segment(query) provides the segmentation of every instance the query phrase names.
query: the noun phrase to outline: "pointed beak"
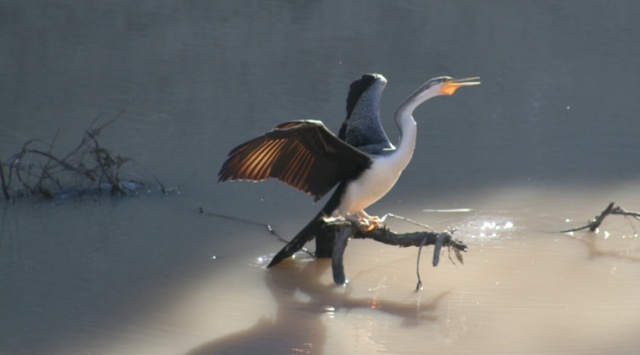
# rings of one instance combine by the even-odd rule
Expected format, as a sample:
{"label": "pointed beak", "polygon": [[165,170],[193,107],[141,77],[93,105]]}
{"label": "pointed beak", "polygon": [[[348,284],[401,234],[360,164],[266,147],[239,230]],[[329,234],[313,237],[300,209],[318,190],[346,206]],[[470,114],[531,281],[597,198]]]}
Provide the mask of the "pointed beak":
{"label": "pointed beak", "polygon": [[468,77],[470,78],[458,79],[453,79],[443,84],[441,89],[441,93],[445,95],[452,95],[459,88],[465,86],[472,86],[480,84],[479,77]]}

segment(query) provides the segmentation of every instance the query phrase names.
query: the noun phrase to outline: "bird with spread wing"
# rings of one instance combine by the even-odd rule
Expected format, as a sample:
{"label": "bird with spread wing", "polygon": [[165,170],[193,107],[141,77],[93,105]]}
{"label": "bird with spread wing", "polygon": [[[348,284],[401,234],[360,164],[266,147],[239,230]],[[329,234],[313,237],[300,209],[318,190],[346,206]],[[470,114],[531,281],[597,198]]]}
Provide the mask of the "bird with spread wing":
{"label": "bird with spread wing", "polygon": [[431,98],[442,95],[451,95],[460,87],[480,84],[477,77],[460,79],[443,76],[431,79],[422,85],[400,105],[395,115],[395,122],[401,134],[396,147],[391,144],[381,124],[379,111],[381,97],[387,81],[381,74],[366,74],[351,84],[347,100],[347,116],[336,137],[321,121],[307,120],[286,122],[278,125],[271,131],[238,146],[230,152],[219,173],[219,181],[234,180],[260,181],[272,177],[314,197],[315,203],[336,186],[334,192],[320,211],[270,262],[270,267],[291,256],[311,240],[323,225],[325,218],[340,217],[358,221],[366,226],[378,226],[381,222],[378,217],[368,215],[364,209],[377,201],[390,191],[411,159],[415,149],[417,130],[413,112],[421,104]]}

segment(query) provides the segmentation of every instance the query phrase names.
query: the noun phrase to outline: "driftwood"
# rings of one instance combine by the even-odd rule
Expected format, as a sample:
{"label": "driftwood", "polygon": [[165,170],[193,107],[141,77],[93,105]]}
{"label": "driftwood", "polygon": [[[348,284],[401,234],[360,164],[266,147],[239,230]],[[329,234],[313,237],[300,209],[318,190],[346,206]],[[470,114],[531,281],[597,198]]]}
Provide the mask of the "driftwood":
{"label": "driftwood", "polygon": [[[461,252],[467,252],[467,246],[452,237],[453,232],[446,231],[439,233],[431,231],[422,231],[406,233],[397,233],[385,227],[374,229],[370,231],[363,231],[357,224],[343,220],[336,220],[325,223],[315,237],[316,241],[316,250],[314,254],[304,247],[300,250],[316,258],[332,258],[333,279],[336,284],[344,284],[348,282],[344,271],[343,256],[349,239],[371,239],[385,244],[406,247],[414,246],[420,248],[416,265],[418,282],[416,288],[421,290],[422,284],[419,271],[420,253],[423,246],[435,245],[432,264],[435,268],[439,263],[442,247],[446,247],[449,252],[453,251],[458,262],[463,263],[463,258]],[[237,221],[263,227],[271,234],[284,243],[288,242],[273,229],[271,225],[257,222],[238,217],[204,211],[204,207],[199,207],[197,211],[201,214]],[[400,216],[388,215],[426,228],[428,227]],[[450,253],[449,259],[454,263]]]}
{"label": "driftwood", "polygon": [[588,229],[593,232],[597,230],[606,217],[610,215],[619,215],[632,217],[640,221],[640,213],[638,212],[628,211],[618,206],[612,201],[601,213],[592,220],[588,221],[586,225],[579,227],[561,231],[560,233],[566,233],[573,232],[581,230]]}
{"label": "driftwood", "polygon": [[29,140],[23,144],[22,149],[6,160],[0,160],[0,192],[7,201],[15,201],[17,197],[39,195],[46,198],[59,200],[68,198],[108,194],[117,195],[125,195],[138,192],[145,186],[142,182],[123,178],[123,166],[132,160],[120,155],[114,154],[100,143],[98,138],[102,130],[117,120],[124,112],[120,112],[115,118],[100,126],[93,127],[102,116],[98,116],[87,130],[78,145],[68,153],[64,155],[55,154],[54,150],[55,137],[51,143],[35,139]]}
{"label": "driftwood", "polygon": [[[340,221],[325,222],[325,224],[316,236],[316,251],[315,256],[321,258],[332,258],[333,279],[336,284],[344,284],[348,282],[344,271],[343,257],[349,238],[358,239],[371,239],[385,244],[406,247],[414,246],[420,248],[419,253],[423,246],[434,245],[432,265],[438,266],[442,247],[447,247],[449,251],[453,250],[457,260],[463,264],[462,252],[466,252],[467,246],[459,241],[454,239],[451,232],[447,231],[441,233],[426,231],[422,231],[406,233],[397,233],[385,227],[376,228],[370,231],[364,231],[355,223],[340,220]],[[419,270],[419,255],[417,263],[418,290],[422,287]]]}

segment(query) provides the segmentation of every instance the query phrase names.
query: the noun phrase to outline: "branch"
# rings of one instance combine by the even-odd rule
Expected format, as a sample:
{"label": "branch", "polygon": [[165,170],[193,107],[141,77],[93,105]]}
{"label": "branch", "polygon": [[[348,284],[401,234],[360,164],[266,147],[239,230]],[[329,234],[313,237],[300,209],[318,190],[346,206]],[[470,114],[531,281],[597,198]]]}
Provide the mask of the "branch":
{"label": "branch", "polygon": [[344,272],[343,258],[344,252],[346,248],[349,236],[352,232],[351,228],[347,226],[340,229],[335,236],[335,242],[332,255],[332,269],[334,282],[337,284],[344,284],[348,282],[348,281]]}
{"label": "branch", "polygon": [[[343,284],[348,282],[344,273],[343,256],[349,238],[360,239],[371,239],[385,244],[403,247],[408,247],[412,246],[419,247],[430,245],[435,245],[432,264],[434,267],[438,265],[442,246],[454,250],[457,259],[463,264],[463,261],[461,252],[466,252],[467,246],[459,241],[455,240],[449,231],[441,232],[442,233],[424,231],[405,233],[397,233],[385,227],[380,228],[376,228],[370,231],[363,231],[357,224],[346,221],[334,221],[326,223],[316,235],[318,249],[325,250],[332,249],[331,253],[334,283],[339,284]],[[422,284],[418,273],[418,282],[417,289],[420,289]],[[322,244],[332,243],[332,247],[322,246]]]}
{"label": "branch", "polygon": [[[435,245],[432,263],[434,267],[439,263],[442,247],[446,247],[449,252],[449,258],[453,263],[450,252],[453,251],[457,260],[463,264],[463,258],[461,252],[467,252],[467,246],[461,242],[453,238],[452,232],[446,231],[439,233],[428,231],[405,233],[396,233],[385,227],[379,227],[369,231],[362,231],[358,224],[344,220],[336,220],[329,222],[323,220],[322,224],[315,233],[316,245],[316,252],[312,253],[303,247],[298,249],[292,248],[283,260],[301,250],[315,258],[332,258],[333,279],[336,284],[344,284],[348,283],[344,270],[343,260],[344,252],[350,238],[361,239],[371,239],[385,244],[403,247],[415,246],[420,248],[417,261],[418,279],[417,290],[421,289],[422,284],[419,273],[419,262],[421,247],[428,245]],[[246,219],[217,213],[207,212],[199,206],[198,213],[264,227],[281,241],[289,244],[289,242],[283,238],[268,224],[261,223]],[[411,221],[403,217],[394,216],[404,220]]]}
{"label": "branch", "polygon": [[[96,118],[85,132],[81,141],[72,151],[62,158],[53,152],[53,148],[58,136],[57,132],[51,143],[33,139],[24,143],[21,150],[10,158],[7,165],[0,160],[0,196],[4,195],[5,199],[11,199],[11,184],[13,176],[23,187],[15,190],[15,196],[22,196],[39,194],[47,198],[63,199],[72,196],[78,196],[109,193],[113,195],[125,195],[130,192],[137,192],[143,183],[133,180],[125,180],[121,178],[123,165],[132,160],[119,155],[115,156],[98,142],[98,136],[103,129],[113,123],[123,114],[126,107],[117,116],[108,122],[98,127],[94,127],[101,115]],[[39,148],[42,144],[49,148],[43,149]],[[3,170],[6,165],[8,170]]]}
{"label": "branch", "polygon": [[560,233],[567,233],[581,230],[588,229],[592,232],[596,231],[604,220],[608,215],[618,215],[629,216],[634,218],[640,220],[640,213],[638,212],[628,211],[618,206],[612,201],[601,213],[592,220],[588,221],[587,225],[571,229],[560,231]]}
{"label": "branch", "polygon": [[[215,217],[237,221],[253,225],[260,226],[264,227],[270,234],[274,236],[279,240],[285,243],[289,242],[281,236],[274,230],[270,224],[262,223],[243,218],[205,211],[203,207],[199,207],[197,211],[201,214],[207,215]],[[307,248],[302,248],[302,250],[311,256],[315,255],[306,249]]]}
{"label": "branch", "polygon": [[611,214],[614,215],[618,215],[629,216],[634,218],[640,220],[640,212],[638,212],[628,211],[618,206],[616,206],[612,209]]}

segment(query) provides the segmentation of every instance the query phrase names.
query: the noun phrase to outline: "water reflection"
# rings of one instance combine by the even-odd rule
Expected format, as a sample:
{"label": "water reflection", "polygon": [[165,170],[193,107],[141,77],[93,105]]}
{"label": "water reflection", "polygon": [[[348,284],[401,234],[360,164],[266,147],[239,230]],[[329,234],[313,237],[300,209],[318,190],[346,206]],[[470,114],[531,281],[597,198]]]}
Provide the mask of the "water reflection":
{"label": "water reflection", "polygon": [[593,233],[587,232],[576,232],[566,233],[567,236],[580,242],[584,245],[588,252],[589,258],[609,257],[612,258],[632,261],[636,262],[640,261],[640,240],[637,233],[632,234],[630,238],[627,234],[618,234],[614,237],[610,238],[612,235],[608,230],[601,231],[597,231]]}
{"label": "water reflection", "polygon": [[514,224],[509,218],[503,217],[479,217],[481,216],[468,219],[464,224],[458,227],[461,231],[464,231],[466,236],[473,239],[478,238],[506,238],[513,234],[517,229]]}
{"label": "water reflection", "polygon": [[[313,262],[298,262],[287,260],[277,267],[264,273],[267,288],[276,301],[277,309],[273,319],[260,318],[257,323],[249,328],[212,340],[191,350],[188,354],[232,354],[260,352],[268,348],[270,353],[307,353],[312,354],[325,353],[326,332],[326,320],[335,318],[336,314],[344,315],[358,309],[368,309],[401,318],[404,325],[416,326],[422,322],[438,320],[434,314],[440,302],[449,294],[448,290],[433,297],[426,302],[420,298],[418,301],[398,302],[381,299],[375,289],[370,289],[371,295],[367,297],[353,297],[348,287],[333,285],[323,278],[328,273],[331,266],[330,260],[321,259]],[[377,316],[368,315],[368,322],[376,323]],[[373,338],[366,338],[378,348],[383,348]]]}

